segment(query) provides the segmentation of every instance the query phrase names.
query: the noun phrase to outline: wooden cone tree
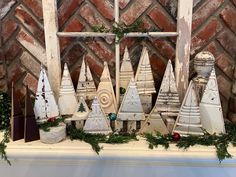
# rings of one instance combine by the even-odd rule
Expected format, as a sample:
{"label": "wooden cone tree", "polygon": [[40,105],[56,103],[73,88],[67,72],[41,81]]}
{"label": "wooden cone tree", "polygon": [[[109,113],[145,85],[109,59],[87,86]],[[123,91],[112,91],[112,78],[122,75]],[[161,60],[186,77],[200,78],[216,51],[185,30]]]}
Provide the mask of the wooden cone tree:
{"label": "wooden cone tree", "polygon": [[141,57],[139,63],[135,77],[135,79],[137,86],[138,91],[140,95],[141,100],[144,110],[145,113],[149,113],[151,111],[152,107],[152,94],[156,93],[154,80],[153,77],[152,71],[149,58],[148,51],[146,47],[143,47],[142,54],[141,52]]}
{"label": "wooden cone tree", "polygon": [[118,112],[117,119],[120,120],[124,121],[127,120],[129,121],[130,120],[136,121],[145,120],[144,114],[141,102],[136,86],[136,84],[133,78],[132,78],[128,86],[127,90],[125,94],[119,110]]}
{"label": "wooden cone tree", "polygon": [[48,78],[46,74],[46,71],[41,67],[40,75],[38,80],[38,84],[35,101],[34,108],[34,110],[37,122],[42,122],[46,121],[49,117],[55,117],[59,115],[59,111],[56,102],[53,91],[52,92],[51,87],[49,83]]}
{"label": "wooden cone tree", "polygon": [[88,117],[84,126],[84,131],[87,133],[92,133],[107,134],[111,132],[112,132],[105,114],[103,111],[97,98],[95,96],[95,100],[94,98],[91,108],[92,106],[92,110],[89,114]]}
{"label": "wooden cone tree", "polygon": [[215,134],[225,133],[225,128],[224,121],[221,104],[217,81],[215,71],[215,69],[213,68],[204,92],[200,103],[200,106],[201,120],[203,128],[209,133],[212,134],[217,133]]}
{"label": "wooden cone tree", "polygon": [[134,73],[130,58],[129,53],[127,48],[126,46],[123,58],[121,65],[120,74],[120,87],[125,89],[127,88],[130,81],[134,76]]}
{"label": "wooden cone tree", "polygon": [[82,63],[82,64],[78,81],[77,89],[76,94],[77,92],[77,98],[84,97],[84,99],[93,100],[96,95],[96,89],[94,81],[88,64],[86,63],[84,57]]}
{"label": "wooden cone tree", "polygon": [[155,114],[159,113],[161,116],[163,120],[165,120],[169,131],[172,131],[175,120],[177,117],[179,112],[180,106],[180,102],[176,84],[175,76],[174,75],[173,68],[171,62],[171,60],[169,60],[165,71],[161,85],[156,102],[154,107],[150,114]]}
{"label": "wooden cone tree", "polygon": [[117,111],[117,105],[114,92],[113,87],[109,70],[107,62],[104,62],[104,67],[101,78],[100,79],[100,84],[99,82],[97,93],[100,104],[103,110],[106,114],[112,113],[116,113]]}
{"label": "wooden cone tree", "polygon": [[70,74],[66,63],[65,62],[63,74],[62,78],[61,83],[59,94],[59,97],[58,104],[61,116],[62,115],[72,115],[74,112],[76,108],[77,104],[77,100],[74,88]]}
{"label": "wooden cone tree", "polygon": [[199,104],[197,100],[197,95],[195,91],[195,85],[193,81],[190,82],[190,83],[184,99],[182,103],[180,111],[174,126],[173,131],[182,135],[203,135],[202,124],[201,125],[200,115],[200,111]]}

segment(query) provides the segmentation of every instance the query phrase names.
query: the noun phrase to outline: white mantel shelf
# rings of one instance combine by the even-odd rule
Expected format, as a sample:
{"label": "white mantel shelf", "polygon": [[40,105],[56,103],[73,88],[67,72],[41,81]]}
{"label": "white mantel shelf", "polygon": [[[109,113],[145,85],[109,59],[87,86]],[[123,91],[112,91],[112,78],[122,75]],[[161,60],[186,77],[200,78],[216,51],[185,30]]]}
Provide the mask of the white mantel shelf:
{"label": "white mantel shelf", "polygon": [[195,146],[188,149],[187,151],[179,149],[173,145],[167,150],[161,147],[150,150],[146,141],[142,139],[138,141],[133,141],[127,144],[116,145],[102,144],[103,148],[98,156],[87,143],[75,140],[75,141],[66,140],[60,143],[52,145],[44,144],[39,141],[25,143],[21,140],[14,142],[10,142],[7,147],[7,154],[13,166],[9,166],[6,162],[1,161],[0,166],[0,177],[79,177],[124,177],[128,176],[139,177],[154,177],[158,176],[169,177],[197,177],[201,176],[224,177],[236,177],[236,148],[230,147],[229,152],[235,157],[225,160],[220,164],[216,156],[216,153],[214,147]]}

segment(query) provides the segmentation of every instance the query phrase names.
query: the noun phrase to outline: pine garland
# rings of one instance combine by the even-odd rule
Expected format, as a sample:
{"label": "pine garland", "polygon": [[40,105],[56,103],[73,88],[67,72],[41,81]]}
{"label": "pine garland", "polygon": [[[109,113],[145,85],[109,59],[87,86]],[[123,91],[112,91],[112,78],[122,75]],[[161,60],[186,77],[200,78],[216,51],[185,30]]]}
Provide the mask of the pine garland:
{"label": "pine garland", "polygon": [[119,43],[126,33],[135,32],[146,32],[148,31],[142,28],[143,24],[141,20],[138,20],[133,23],[134,24],[128,25],[123,24],[125,23],[116,23],[112,26],[111,30],[108,29],[103,25],[92,26],[93,31],[95,32],[99,32],[106,33],[110,32],[116,35],[117,39],[116,43]]}
{"label": "pine garland", "polygon": [[169,144],[174,143],[178,148],[183,149],[187,149],[192,146],[196,145],[211,146],[215,146],[216,150],[216,154],[220,162],[225,159],[228,158],[232,158],[232,156],[228,151],[227,149],[230,143],[231,144],[235,147],[236,145],[236,124],[226,122],[226,130],[227,130],[226,134],[214,135],[216,134],[210,135],[209,133],[205,132],[204,131],[204,135],[198,136],[190,135],[185,137],[181,137],[181,139],[177,142],[174,141],[171,134],[166,135],[162,135],[158,132],[155,136],[151,134],[145,134],[145,137],[149,144],[149,148],[152,149],[155,147],[158,147],[158,145],[161,145],[167,149],[169,148]]}
{"label": "pine garland", "polygon": [[46,122],[39,124],[39,129],[41,129],[46,132],[50,131],[50,127],[55,127],[59,125],[60,123],[64,122],[65,118],[63,117],[58,118],[52,117],[53,118],[48,118],[48,120]]}
{"label": "pine garland", "polygon": [[67,133],[71,140],[80,140],[90,144],[91,145],[93,150],[94,150],[98,155],[102,148],[99,144],[100,143],[115,144],[119,144],[128,143],[128,142],[133,140],[137,140],[135,133],[129,134],[116,134],[114,133],[107,137],[106,135],[98,134],[93,134],[85,133],[83,130],[75,128],[74,126],[70,125],[68,126],[67,127]]}
{"label": "pine garland", "polygon": [[0,125],[0,129],[3,133],[4,131],[3,138],[0,143],[0,152],[1,158],[5,160],[10,165],[11,165],[10,161],[9,161],[6,153],[7,143],[9,143],[10,135],[10,119],[11,109],[9,96],[5,93],[4,92],[0,92]]}

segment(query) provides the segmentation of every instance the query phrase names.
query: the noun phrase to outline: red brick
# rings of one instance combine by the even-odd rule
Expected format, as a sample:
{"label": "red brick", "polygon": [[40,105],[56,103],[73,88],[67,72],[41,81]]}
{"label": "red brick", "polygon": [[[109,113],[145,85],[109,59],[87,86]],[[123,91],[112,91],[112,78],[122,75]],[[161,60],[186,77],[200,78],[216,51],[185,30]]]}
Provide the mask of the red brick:
{"label": "red brick", "polygon": [[155,39],[151,41],[153,44],[155,46],[162,56],[163,56],[167,59],[173,59],[175,56],[175,50],[168,42],[161,38],[156,38],[158,39]]}
{"label": "red brick", "polygon": [[84,26],[80,21],[78,16],[75,16],[72,20],[68,22],[64,30],[62,31],[71,32],[79,32],[83,30],[84,28]]}
{"label": "red brick", "polygon": [[9,64],[10,63],[14,60],[17,55],[22,52],[22,48],[16,43],[14,42],[7,47],[5,55],[7,63]]}
{"label": "red brick", "polygon": [[[232,93],[236,96],[236,80],[234,80],[233,83],[232,89]],[[235,110],[235,112],[236,112],[236,111]]]}
{"label": "red brick", "polygon": [[135,1],[134,1],[132,5],[122,14],[120,18],[121,22],[123,22],[127,25],[129,25],[133,23],[152,3],[152,0],[144,0],[146,1],[141,0],[137,0]]}
{"label": "red brick", "polygon": [[61,53],[68,47],[75,38],[71,37],[60,37],[59,40],[60,45],[60,49]]}
{"label": "red brick", "polygon": [[131,0],[119,0],[119,6],[122,10],[123,9],[127,6],[130,1]]}
{"label": "red brick", "polygon": [[16,30],[18,25],[16,24],[14,20],[10,19],[9,19],[5,21],[3,21],[2,28],[2,32],[1,37],[2,35],[3,42],[6,42]]}
{"label": "red brick", "polygon": [[233,76],[234,64],[230,59],[230,58],[226,56],[226,55],[222,53],[223,54],[221,54],[217,57],[216,58],[216,63],[219,68],[230,78],[232,79]]}
{"label": "red brick", "polygon": [[69,65],[68,66],[74,65],[79,59],[80,57],[81,59],[84,52],[84,49],[78,44],[77,44],[73,45],[73,46],[68,53],[65,58],[65,62]]}
{"label": "red brick", "polygon": [[221,17],[230,29],[236,33],[236,19],[235,21],[236,13],[236,9],[229,6],[226,6],[225,8],[220,14]]}
{"label": "red brick", "polygon": [[135,39],[133,38],[125,38],[121,40],[120,45],[120,52],[122,56],[123,54],[126,46],[128,49],[135,44]]}
{"label": "red brick", "polygon": [[220,99],[223,112],[223,117],[226,118],[227,118],[227,116],[229,108],[229,100],[225,99],[222,95],[220,95]]}
{"label": "red brick", "polygon": [[217,78],[219,90],[222,96],[223,96],[228,100],[230,98],[231,92],[231,86],[232,84],[229,80],[225,79],[222,75],[218,75],[220,76],[217,76]]}
{"label": "red brick", "polygon": [[44,32],[42,28],[41,30],[41,28],[35,21],[30,14],[28,14],[26,10],[22,7],[24,6],[18,6],[15,10],[15,15],[24,26],[33,34],[35,38],[37,38],[40,42],[44,43]]}
{"label": "red brick", "polygon": [[[20,104],[22,105],[23,108],[23,104],[21,103],[24,103],[24,98],[26,94],[26,90],[25,86],[21,83],[16,85],[14,85],[15,89],[15,93],[16,97],[20,100]],[[11,86],[10,87],[11,89]]]}
{"label": "red brick", "polygon": [[101,60],[106,61],[110,64],[115,61],[114,54],[109,48],[104,45],[104,43],[99,40],[87,40],[86,43],[91,50],[98,56]]}
{"label": "red brick", "polygon": [[109,28],[104,22],[92,8],[87,4],[83,6],[80,10],[80,15],[92,26],[97,25],[101,26],[99,25],[103,25],[107,28]]}
{"label": "red brick", "polygon": [[144,18],[140,21],[142,22],[139,28],[140,28],[141,31],[150,31],[150,29],[154,26],[146,19],[148,18]]}
{"label": "red brick", "polygon": [[231,96],[229,102],[229,108],[231,111],[236,113],[236,97],[235,96]]}
{"label": "red brick", "polygon": [[232,1],[236,6],[236,0],[232,0]]}
{"label": "red brick", "polygon": [[[80,21],[78,16],[74,16],[72,20],[68,22],[67,26],[65,27],[63,31],[70,32],[79,32],[83,30],[84,28],[84,26]],[[59,38],[60,42],[60,48],[61,52],[65,50],[71,43],[71,42],[75,40],[75,38],[64,37],[60,37],[62,38]]]}
{"label": "red brick", "polygon": [[25,71],[22,67],[21,68],[17,62],[13,62],[15,63],[12,63],[10,67],[8,67],[8,85],[11,85],[12,82],[16,83],[14,82],[16,82],[21,78]]}
{"label": "red brick", "polygon": [[192,30],[194,30],[199,26],[208,18],[217,10],[215,9],[218,9],[224,1],[225,0],[206,0],[201,6],[193,15],[192,26]]}
{"label": "red brick", "polygon": [[27,74],[23,80],[23,83],[26,87],[27,85],[29,89],[34,93],[36,93],[37,89],[37,84],[38,82],[36,78],[29,73],[27,73]]}
{"label": "red brick", "polygon": [[1,0],[2,3],[0,3],[1,5],[0,9],[1,9],[0,15],[0,19],[3,19],[6,15],[12,8],[12,6],[16,4],[16,0],[11,0],[5,1]]}
{"label": "red brick", "polygon": [[162,31],[167,31],[172,32],[176,31],[176,26],[175,24],[169,15],[165,12],[164,11],[161,7],[158,6],[154,8],[148,13],[149,16],[153,21],[161,30]]}
{"label": "red brick", "polygon": [[208,45],[207,45],[205,49],[204,50],[204,51],[208,51],[212,53],[214,56],[215,57],[216,57],[220,54],[219,53],[218,47],[215,42],[212,42]]}
{"label": "red brick", "polygon": [[66,21],[67,20],[72,16],[79,6],[84,0],[66,0],[68,1],[63,1],[63,3],[60,7],[58,11],[59,25],[61,27],[63,26]]}
{"label": "red brick", "polygon": [[32,73],[35,75],[33,76],[39,77],[40,69],[40,65],[28,52],[24,51],[20,57],[21,64]]}
{"label": "red brick", "polygon": [[232,112],[230,112],[228,117],[231,122],[236,123],[236,113]]}
{"label": "red brick", "polygon": [[154,54],[150,54],[150,62],[153,72],[157,73],[161,78],[164,74],[164,73],[166,66],[166,64],[160,57],[153,53]]}
{"label": "red brick", "polygon": [[74,87],[75,88],[77,88],[78,80],[80,71],[80,67],[82,66],[79,66],[71,72],[71,76]]}
{"label": "red brick", "polygon": [[95,5],[97,10],[107,19],[109,20],[113,20],[114,18],[114,11],[113,6],[109,0],[102,0],[104,1],[98,0],[91,0],[91,2]]}
{"label": "red brick", "polygon": [[196,34],[192,37],[191,44],[191,54],[194,54],[197,50],[201,48],[205,45],[206,45],[208,41],[212,38],[222,29],[222,25],[220,23],[217,19],[213,19],[208,23]]}
{"label": "red brick", "polygon": [[3,64],[0,64],[0,79],[5,77],[6,71]]}
{"label": "red brick", "polygon": [[225,50],[227,50],[232,56],[234,59],[236,56],[236,36],[229,31],[225,31],[227,30],[223,31],[220,35],[218,35],[217,39]]}
{"label": "red brick", "polygon": [[89,54],[87,54],[85,58],[88,63],[92,73],[93,73],[97,76],[100,77],[102,73],[103,69],[103,65],[99,63],[96,59]]}
{"label": "red brick", "polygon": [[31,35],[25,30],[22,27],[21,29],[17,35],[16,37],[17,41],[21,43],[34,57],[38,59],[38,61],[46,65],[46,52],[44,47]]}
{"label": "red brick", "polygon": [[166,9],[172,16],[176,17],[177,13],[177,11],[178,1],[176,0],[159,0],[159,1]]}
{"label": "red brick", "polygon": [[39,20],[43,20],[43,16],[42,5],[42,1],[40,0],[41,1],[37,0],[22,0],[22,1],[33,13],[33,14],[39,18]]}
{"label": "red brick", "polygon": [[[0,64],[3,63],[5,55],[5,52],[2,50],[0,50]],[[0,45],[0,47],[1,47],[1,46]]]}

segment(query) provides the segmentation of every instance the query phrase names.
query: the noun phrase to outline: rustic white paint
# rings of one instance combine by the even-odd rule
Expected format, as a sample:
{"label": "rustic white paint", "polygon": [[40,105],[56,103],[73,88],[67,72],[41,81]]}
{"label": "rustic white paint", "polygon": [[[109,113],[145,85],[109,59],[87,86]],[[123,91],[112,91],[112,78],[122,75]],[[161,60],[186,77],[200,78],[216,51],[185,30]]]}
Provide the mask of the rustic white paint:
{"label": "rustic white paint", "polygon": [[[115,39],[115,34],[111,33],[107,33],[91,32],[58,32],[57,35],[61,37],[114,37]],[[131,33],[126,33],[125,32],[124,37],[135,37],[133,38],[140,37],[173,37],[178,35],[178,33],[176,32],[149,32],[145,33],[137,32],[129,32]]]}
{"label": "rustic white paint", "polygon": [[136,84],[133,78],[130,81],[130,82],[126,91],[123,99],[119,110],[117,116],[117,120],[125,121],[126,120],[131,120],[136,121],[143,120],[145,119],[143,110],[141,102],[136,85]]}
{"label": "rustic white paint", "polygon": [[110,74],[107,62],[104,62],[104,68],[101,76],[99,86],[98,84],[97,94],[99,101],[103,110],[106,114],[112,113],[116,113],[117,111],[117,105],[115,96],[112,83]]}
{"label": "rustic white paint", "polygon": [[213,68],[204,92],[200,105],[201,120],[203,128],[209,133],[212,134],[217,133],[215,134],[225,133],[224,119],[223,116],[222,110],[219,93],[217,81],[215,71],[215,69]]}
{"label": "rustic white paint", "polygon": [[122,62],[121,64],[120,73],[120,87],[124,88],[125,89],[127,88],[129,83],[132,77],[133,79],[134,77],[134,73],[130,58],[129,53],[127,47],[125,47],[125,49]]}
{"label": "rustic white paint", "polygon": [[84,99],[93,100],[96,95],[96,89],[94,81],[89,67],[88,63],[85,62],[85,58],[83,56],[82,66],[81,64],[79,79],[78,78],[77,93],[77,98],[84,97]]}
{"label": "rustic white paint", "polygon": [[43,143],[50,144],[54,144],[59,142],[65,139],[66,139],[66,125],[63,123],[62,122],[59,126],[55,127],[51,127],[49,128],[50,130],[46,132],[41,129],[40,128],[39,134],[40,132],[40,141]]}
{"label": "rustic white paint", "polygon": [[[71,121],[75,121],[76,128],[81,129],[83,129],[85,120],[86,120],[90,111],[87,104],[86,103],[83,97],[80,97],[75,111],[72,117],[71,118],[67,118],[66,121],[67,122],[71,123]],[[81,109],[83,108],[84,110],[82,111]]]}
{"label": "rustic white paint", "polygon": [[54,91],[57,101],[59,94],[60,83],[61,75],[61,66],[60,53],[59,40],[57,36],[58,29],[57,8],[57,1],[55,0],[42,0],[43,13],[44,23],[45,41],[46,49],[47,60],[48,74],[50,82],[52,85],[52,90]]}
{"label": "rustic white paint", "polygon": [[159,132],[164,135],[164,134],[168,134],[169,132],[163,120],[158,112],[151,112],[149,116],[147,118],[143,124],[142,129],[141,127],[140,133],[149,133],[156,134],[156,132]]}
{"label": "rustic white paint", "polygon": [[86,133],[92,133],[107,134],[112,132],[111,128],[110,127],[109,122],[105,114],[102,109],[100,104],[97,98],[98,97],[95,97],[92,104],[92,110],[89,114],[83,129]]}
{"label": "rustic white paint", "polygon": [[[1,8],[0,13],[0,20],[4,18],[2,17],[6,17],[4,16],[9,12],[11,8],[16,2],[16,0],[10,0],[12,1],[8,1],[7,3],[4,1],[1,2],[3,3],[0,3],[1,6],[0,7]],[[4,6],[2,5],[4,2]]]}
{"label": "rustic white paint", "polygon": [[[151,114],[156,113],[156,112],[160,113],[162,118],[164,119],[167,124],[169,123],[172,125],[166,125],[170,128],[172,127],[173,123],[177,117],[179,112],[180,106],[179,96],[178,94],[175,77],[174,75],[173,68],[171,62],[171,60],[169,60],[165,71],[161,85],[156,102]],[[170,133],[172,130],[173,129],[169,129]]]}
{"label": "rustic white paint", "polygon": [[136,72],[135,79],[135,80],[137,84],[137,88],[140,95],[141,101],[143,105],[144,112],[149,114],[152,108],[152,94],[157,92],[156,91],[155,88],[154,84],[155,85],[151,68],[148,52],[147,48],[144,46],[142,50],[142,51],[138,67]]}
{"label": "rustic white paint", "polygon": [[61,116],[62,115],[72,115],[75,111],[77,104],[78,104],[74,88],[70,74],[66,63],[65,62],[61,84],[59,94],[58,104]]}
{"label": "rustic white paint", "polygon": [[[115,44],[115,55],[116,65],[115,63],[116,67],[116,86],[115,84],[116,92],[116,103],[119,104],[120,94],[120,44],[121,43],[117,42]],[[114,12],[115,22],[116,24],[114,25],[119,24],[119,0],[114,0]],[[116,35],[115,41],[118,41],[119,40],[117,36]]]}
{"label": "rustic white paint", "polygon": [[148,52],[147,48],[144,45],[139,62],[139,64],[136,73],[135,79],[137,86],[137,87],[139,94],[151,94],[156,93],[153,76],[150,63]]}
{"label": "rustic white paint", "polygon": [[47,66],[46,53],[45,49],[42,47],[40,43],[35,40],[32,36],[23,29],[21,29],[16,37],[16,38],[30,53],[40,62],[45,66]]}
{"label": "rustic white paint", "polygon": [[37,90],[35,99],[34,108],[35,116],[38,122],[43,122],[47,120],[47,118],[51,117],[55,117],[59,115],[59,112],[58,107],[56,103],[54,95],[51,89],[45,69],[42,66],[39,77],[38,82]]}
{"label": "rustic white paint", "polygon": [[40,177],[44,176],[57,177],[76,177],[80,176],[85,177],[153,177],[161,176],[159,177],[207,177],[211,176],[218,177],[235,177],[236,169],[236,148],[230,145],[228,148],[233,157],[229,159],[225,160],[220,163],[217,158],[214,146],[195,146],[191,147],[187,150],[183,150],[176,147],[175,144],[171,144],[167,151],[162,145],[150,150],[147,143],[144,139],[140,138],[139,141],[133,141],[129,143],[117,145],[107,144],[102,144],[103,149],[101,151],[98,156],[92,149],[90,144],[80,141],[72,141],[69,139],[56,144],[44,144],[39,141],[35,141],[26,143],[22,140],[7,143],[7,151],[8,157],[12,164],[10,167],[5,161],[0,161],[0,169],[2,177]]}
{"label": "rustic white paint", "polygon": [[195,91],[195,85],[193,81],[190,82],[190,83],[184,99],[182,103],[180,111],[173,129],[173,132],[176,132],[182,135],[191,135],[189,134],[196,135],[202,135],[203,133],[202,126],[200,118],[200,111],[199,104],[197,100],[197,95]]}
{"label": "rustic white paint", "polygon": [[178,3],[177,27],[178,36],[176,44],[176,54],[175,65],[176,63],[175,70],[176,80],[178,91],[180,95],[180,101],[182,102],[183,99],[188,86],[189,70],[190,47],[191,41],[191,34],[192,18],[193,0],[188,0],[188,2],[185,1],[187,0],[179,0]]}

